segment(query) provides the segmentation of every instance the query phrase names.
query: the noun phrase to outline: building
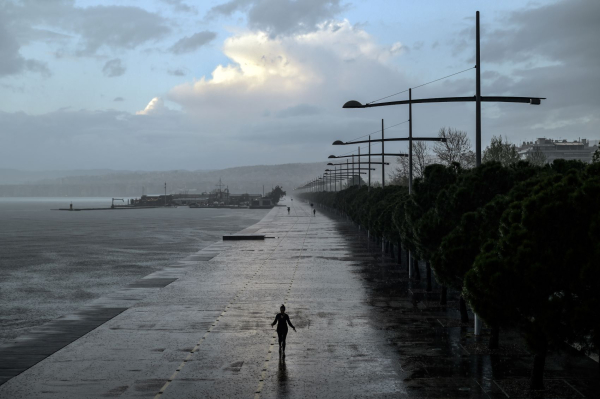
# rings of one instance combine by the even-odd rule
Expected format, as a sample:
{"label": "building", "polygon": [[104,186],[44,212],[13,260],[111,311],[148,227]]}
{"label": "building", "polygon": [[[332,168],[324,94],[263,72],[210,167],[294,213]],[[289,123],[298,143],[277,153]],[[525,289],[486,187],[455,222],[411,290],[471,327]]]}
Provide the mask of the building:
{"label": "building", "polygon": [[271,199],[272,198],[260,197],[262,198],[253,199],[250,205],[251,210],[252,209],[269,209],[274,207],[274,205]]}
{"label": "building", "polygon": [[540,150],[546,157],[547,162],[550,163],[556,159],[575,160],[579,160],[590,163],[594,153],[598,148],[598,144],[594,145],[590,144],[589,140],[585,139],[577,140],[570,142],[566,140],[555,140],[543,138],[539,138],[534,142],[525,142],[517,149],[519,154],[522,159],[526,159],[531,152]]}

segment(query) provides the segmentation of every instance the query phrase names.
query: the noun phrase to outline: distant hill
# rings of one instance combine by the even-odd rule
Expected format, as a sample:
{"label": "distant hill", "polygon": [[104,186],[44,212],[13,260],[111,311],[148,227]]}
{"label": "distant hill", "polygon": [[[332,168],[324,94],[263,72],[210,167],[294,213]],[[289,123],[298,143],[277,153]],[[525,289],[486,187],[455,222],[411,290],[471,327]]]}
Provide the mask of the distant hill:
{"label": "distant hill", "polygon": [[319,163],[303,163],[276,165],[262,165],[239,167],[208,171],[191,171],[183,170],[142,172],[135,171],[88,170],[36,172],[7,169],[0,169],[0,197],[18,197],[61,196],[76,197],[80,196],[139,197],[143,192],[147,194],[159,194],[164,192],[164,185],[166,181],[168,193],[187,192],[191,193],[215,190],[220,178],[232,193],[262,193],[263,185],[266,191],[270,191],[271,187],[278,185],[289,191],[322,173],[326,167],[326,162]]}
{"label": "distant hill", "polygon": [[47,179],[55,179],[70,176],[86,176],[97,175],[116,174],[124,172],[124,171],[106,169],[84,170],[31,171],[27,171],[12,169],[0,168],[0,185],[13,184],[27,184],[39,182],[40,180]]}

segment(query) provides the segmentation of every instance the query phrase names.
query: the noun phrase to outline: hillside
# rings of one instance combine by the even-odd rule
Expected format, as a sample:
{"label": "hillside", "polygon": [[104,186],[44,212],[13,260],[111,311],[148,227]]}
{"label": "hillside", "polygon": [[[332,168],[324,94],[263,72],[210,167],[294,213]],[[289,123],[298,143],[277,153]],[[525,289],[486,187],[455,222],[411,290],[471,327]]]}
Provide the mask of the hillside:
{"label": "hillside", "polygon": [[0,196],[6,197],[71,196],[111,196],[139,197],[143,192],[147,194],[158,194],[164,192],[164,183],[167,182],[167,190],[170,194],[185,191],[190,193],[214,190],[220,178],[232,193],[262,193],[263,185],[268,192],[272,186],[279,185],[290,191],[294,188],[322,173],[326,166],[326,162],[321,163],[303,163],[276,165],[262,165],[239,167],[210,171],[188,171],[184,170],[164,171],[109,171],[105,170],[85,171],[72,171],[30,172],[5,169],[0,170]]}

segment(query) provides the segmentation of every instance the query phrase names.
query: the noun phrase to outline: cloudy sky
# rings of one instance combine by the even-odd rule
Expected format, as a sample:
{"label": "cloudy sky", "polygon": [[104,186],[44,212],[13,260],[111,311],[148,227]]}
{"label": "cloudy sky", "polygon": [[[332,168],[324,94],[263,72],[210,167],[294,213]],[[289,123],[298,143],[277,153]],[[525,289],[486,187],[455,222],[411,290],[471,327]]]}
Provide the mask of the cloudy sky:
{"label": "cloudy sky", "polygon": [[[483,2],[479,1],[337,0],[0,0],[0,168],[37,170],[102,168],[147,170],[172,169],[211,169],[242,165],[321,161],[331,154],[352,150],[329,145],[336,139],[348,140],[379,130],[383,118],[387,127],[408,120],[408,108],[396,106],[362,110],[345,110],[340,107],[348,100],[371,101],[474,66],[476,9],[482,13],[482,95],[512,95],[548,97],[540,106],[517,104],[483,104],[483,144],[488,143],[492,135],[504,135],[516,143],[538,137],[600,139],[600,73],[597,65],[600,60],[600,1],[588,0]],[[467,131],[474,142],[475,123],[474,104],[425,104],[413,107],[414,135],[436,135],[440,127],[448,126]],[[475,70],[413,90],[413,98],[475,94]],[[404,124],[387,130],[386,136],[405,137],[408,127]],[[385,149],[403,151],[406,144],[392,144]],[[407,99],[406,92],[390,99]]]}

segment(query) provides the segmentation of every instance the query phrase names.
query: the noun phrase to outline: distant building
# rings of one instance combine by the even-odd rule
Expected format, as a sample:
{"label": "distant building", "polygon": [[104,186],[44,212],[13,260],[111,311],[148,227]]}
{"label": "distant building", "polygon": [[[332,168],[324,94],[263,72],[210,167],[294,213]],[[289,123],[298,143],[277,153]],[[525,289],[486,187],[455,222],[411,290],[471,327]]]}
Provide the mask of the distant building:
{"label": "distant building", "polygon": [[550,163],[556,159],[575,160],[579,160],[590,163],[594,153],[598,148],[597,144],[592,146],[587,138],[579,141],[555,140],[543,138],[539,138],[534,142],[525,142],[517,149],[519,154],[522,159],[527,159],[528,154],[539,149],[546,157],[547,162]]}
{"label": "distant building", "polygon": [[253,199],[250,205],[250,208],[272,208],[274,205],[271,199],[272,198],[268,198],[263,197],[259,198]]}

